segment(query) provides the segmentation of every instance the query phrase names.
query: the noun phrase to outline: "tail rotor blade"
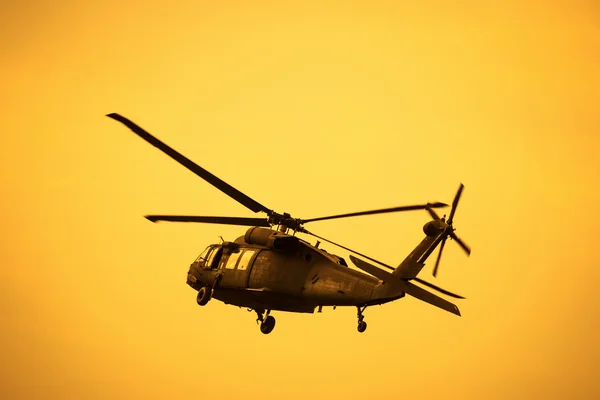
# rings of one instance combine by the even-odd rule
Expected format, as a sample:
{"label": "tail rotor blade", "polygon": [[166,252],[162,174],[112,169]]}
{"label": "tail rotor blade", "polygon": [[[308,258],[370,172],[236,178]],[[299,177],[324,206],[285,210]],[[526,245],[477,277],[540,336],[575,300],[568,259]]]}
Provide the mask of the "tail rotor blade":
{"label": "tail rotor blade", "polygon": [[[452,225],[454,216],[464,188],[464,185],[461,183],[455,196],[452,203],[452,206],[449,217],[445,225],[444,230],[441,235],[442,235],[441,245],[439,251],[433,272],[433,276],[436,277],[437,275],[442,254],[446,241],[448,237],[456,241],[456,242],[469,256],[471,252],[470,247],[464,243],[461,239],[456,236],[454,227]],[[439,219],[434,211],[428,208],[428,211],[434,219]]]}
{"label": "tail rotor blade", "polygon": [[448,219],[448,224],[451,225],[453,220],[454,215],[463,190],[465,186],[461,183],[452,204],[452,208]]}
{"label": "tail rotor blade", "polygon": [[450,236],[467,254],[468,255],[470,256],[471,250],[469,246],[467,245],[459,238],[453,233],[451,233]]}
{"label": "tail rotor blade", "polygon": [[440,261],[442,253],[443,250],[445,245],[446,239],[446,237],[444,237],[444,239],[442,241],[436,262],[433,272],[433,276],[436,277]]}

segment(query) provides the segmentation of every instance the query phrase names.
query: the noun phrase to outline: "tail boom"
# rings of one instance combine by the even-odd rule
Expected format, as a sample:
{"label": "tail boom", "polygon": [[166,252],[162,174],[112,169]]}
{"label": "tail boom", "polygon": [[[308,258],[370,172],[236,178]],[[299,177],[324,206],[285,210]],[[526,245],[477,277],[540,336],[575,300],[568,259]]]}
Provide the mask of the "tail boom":
{"label": "tail boom", "polygon": [[350,255],[351,261],[359,268],[383,281],[387,286],[382,297],[389,298],[396,298],[401,297],[402,292],[408,294],[416,298],[456,315],[461,316],[460,312],[457,306],[429,292],[422,288],[411,283],[394,273],[390,273],[355,257]]}

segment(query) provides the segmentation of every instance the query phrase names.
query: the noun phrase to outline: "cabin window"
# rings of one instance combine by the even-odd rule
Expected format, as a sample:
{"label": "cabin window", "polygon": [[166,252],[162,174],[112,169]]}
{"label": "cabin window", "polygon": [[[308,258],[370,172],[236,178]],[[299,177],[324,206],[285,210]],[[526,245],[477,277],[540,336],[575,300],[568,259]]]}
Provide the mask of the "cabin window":
{"label": "cabin window", "polygon": [[249,264],[251,259],[255,253],[255,251],[251,250],[245,250],[241,258],[238,266],[238,270],[246,270]]}
{"label": "cabin window", "polygon": [[239,258],[241,254],[240,252],[236,252],[231,254],[230,255],[226,265],[226,269],[234,269]]}

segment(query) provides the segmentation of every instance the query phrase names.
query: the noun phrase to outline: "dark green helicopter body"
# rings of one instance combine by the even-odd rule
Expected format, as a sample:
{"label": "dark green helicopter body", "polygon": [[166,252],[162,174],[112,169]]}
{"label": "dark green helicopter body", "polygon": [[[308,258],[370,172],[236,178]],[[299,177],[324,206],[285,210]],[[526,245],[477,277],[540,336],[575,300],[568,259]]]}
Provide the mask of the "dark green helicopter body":
{"label": "dark green helicopter body", "polygon": [[[235,242],[225,242],[220,245],[209,246],[190,267],[187,284],[198,290],[203,286],[210,286],[214,288],[213,297],[228,304],[257,309],[312,313],[317,306],[338,306],[364,304],[381,299],[381,291],[378,287],[379,279],[349,268],[344,259],[314,247],[299,238],[266,228],[257,227],[249,229],[246,235],[238,238]],[[286,245],[278,245],[278,241],[285,241]]]}
{"label": "dark green helicopter body", "polygon": [[[423,205],[405,206],[302,220],[292,218],[288,213],[280,214],[267,208],[213,175],[162,142],[129,120],[117,114],[107,115],[124,124],[141,137],[220,190],[253,211],[267,213],[267,218],[153,215],[145,217],[151,221],[197,222],[252,226],[245,234],[232,242],[225,241],[207,247],[189,267],[187,284],[198,291],[197,302],[204,307],[211,298],[233,305],[256,311],[263,333],[270,333],[275,325],[275,318],[269,314],[273,310],[312,314],[317,307],[320,313],[322,306],[356,306],[359,333],[366,329],[363,313],[367,306],[386,303],[403,297],[408,294],[459,316],[459,309],[453,304],[410,282],[412,280],[452,297],[463,298],[418,278],[417,275],[425,265],[425,261],[441,242],[441,246],[434,270],[435,277],[446,238],[451,237],[470,255],[470,249],[454,233],[452,221],[463,187],[462,183],[454,200],[448,220],[439,217],[433,209],[447,206],[442,203],[428,203]],[[434,219],[424,225],[423,230],[426,235],[422,241],[396,269],[365,255],[307,231],[303,224],[315,221],[411,210],[426,209]],[[296,232],[307,234],[340,247],[391,270],[390,272],[350,255],[352,262],[365,273],[349,268],[344,259],[319,247],[320,241],[314,246],[297,236]]]}

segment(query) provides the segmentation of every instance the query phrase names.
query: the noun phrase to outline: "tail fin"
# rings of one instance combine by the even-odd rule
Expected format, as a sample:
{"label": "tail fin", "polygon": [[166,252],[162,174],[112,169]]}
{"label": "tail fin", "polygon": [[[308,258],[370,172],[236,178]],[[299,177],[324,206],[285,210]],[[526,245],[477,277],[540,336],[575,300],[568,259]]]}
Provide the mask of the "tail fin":
{"label": "tail fin", "polygon": [[406,293],[414,297],[459,316],[461,315],[457,306],[407,281],[396,274],[397,269],[392,273],[390,273],[377,267],[350,255],[350,259],[357,267],[374,276],[380,279],[391,286],[391,290],[398,293]]}
{"label": "tail fin", "polygon": [[408,279],[412,279],[416,277],[425,265],[425,261],[443,239],[446,234],[444,227],[438,221],[434,220],[427,223],[423,228],[427,236],[425,237],[405,259],[393,273],[397,278]]}
{"label": "tail fin", "polygon": [[447,222],[444,215],[441,219],[431,207],[426,208],[433,220],[427,223],[423,226],[423,230],[426,235],[425,239],[416,247],[394,272],[394,275],[406,279],[414,279],[424,266],[424,262],[441,242],[441,245],[432,275],[436,276],[444,246],[448,236],[453,240],[470,256],[471,251],[470,247],[463,242],[454,232],[453,220],[464,186],[461,182],[452,204],[452,208]]}

